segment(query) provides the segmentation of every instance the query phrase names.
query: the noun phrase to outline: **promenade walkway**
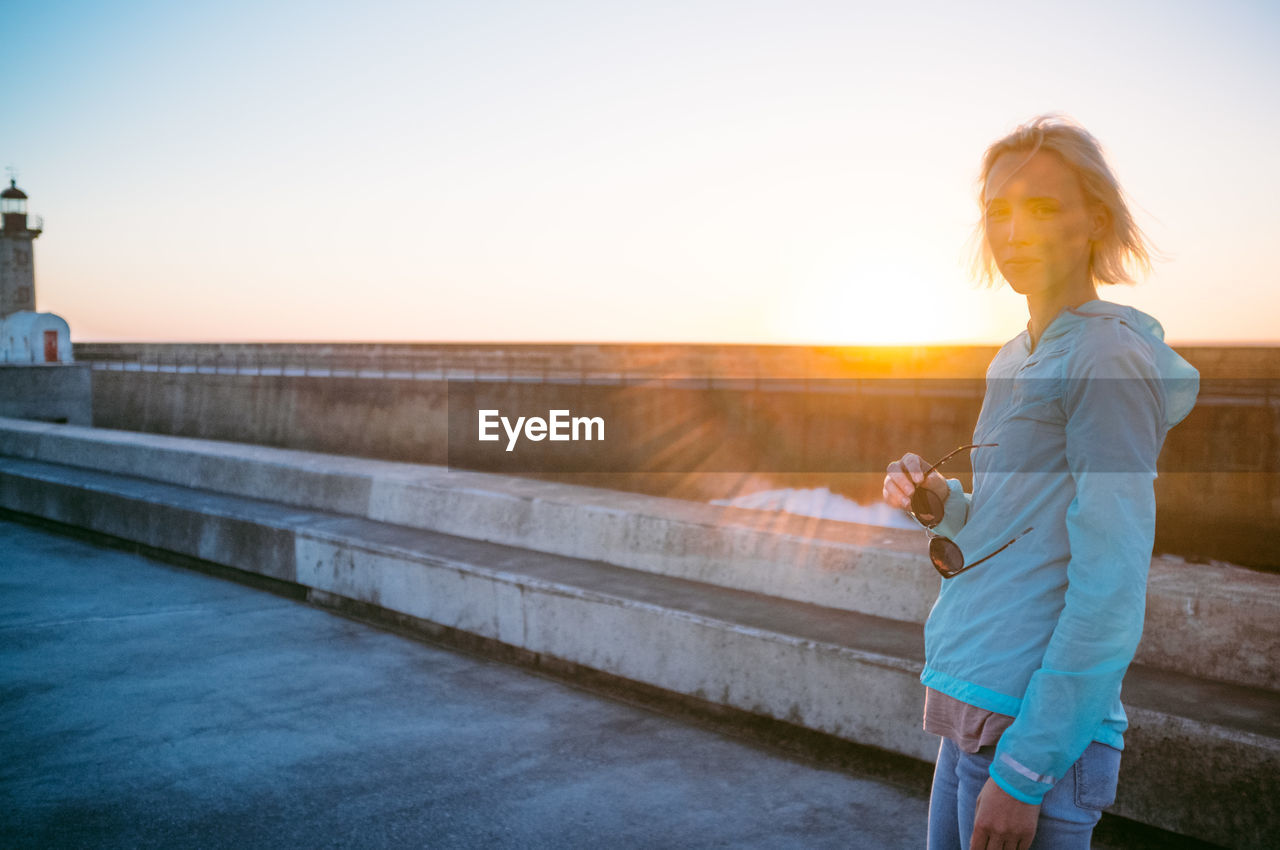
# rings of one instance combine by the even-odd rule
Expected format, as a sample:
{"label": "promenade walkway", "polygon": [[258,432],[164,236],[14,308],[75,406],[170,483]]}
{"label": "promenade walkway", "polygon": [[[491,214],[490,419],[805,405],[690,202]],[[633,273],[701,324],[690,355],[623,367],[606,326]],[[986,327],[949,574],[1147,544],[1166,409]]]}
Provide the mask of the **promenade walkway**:
{"label": "promenade walkway", "polygon": [[[507,665],[440,649],[242,585],[11,522],[0,522],[0,823],[0,845],[7,847],[511,847],[515,848],[622,847],[916,848],[924,845],[927,788],[828,769],[643,709],[603,698]],[[1099,848],[1149,845],[1100,842]]]}
{"label": "promenade walkway", "polygon": [[0,844],[7,847],[919,847],[928,803],[916,792],[808,765],[635,707],[604,699],[508,666],[435,648],[251,588],[11,523],[0,523],[0,691],[2,695]]}

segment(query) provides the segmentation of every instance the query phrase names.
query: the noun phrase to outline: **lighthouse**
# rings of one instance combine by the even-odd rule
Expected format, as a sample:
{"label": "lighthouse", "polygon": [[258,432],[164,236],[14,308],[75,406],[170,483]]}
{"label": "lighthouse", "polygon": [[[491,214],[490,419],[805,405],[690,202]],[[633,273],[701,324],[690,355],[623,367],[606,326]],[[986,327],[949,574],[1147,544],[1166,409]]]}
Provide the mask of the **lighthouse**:
{"label": "lighthouse", "polygon": [[0,193],[0,294],[0,320],[18,311],[35,311],[33,242],[42,233],[42,221],[37,217],[30,220],[27,209],[27,195],[16,186],[16,179],[10,179],[10,186]]}
{"label": "lighthouse", "polygon": [[41,217],[29,215],[27,207],[28,195],[16,186],[16,179],[11,178],[9,187],[0,192],[0,363],[19,364],[46,364],[69,363],[72,359],[69,326],[65,320],[55,314],[36,312],[33,242],[44,231]]}
{"label": "lighthouse", "polygon": [[92,426],[92,371],[89,363],[73,363],[68,323],[56,314],[36,311],[33,242],[43,232],[43,220],[27,213],[27,194],[17,187],[15,179],[10,179],[9,187],[0,192],[0,417],[6,417],[83,426]]}

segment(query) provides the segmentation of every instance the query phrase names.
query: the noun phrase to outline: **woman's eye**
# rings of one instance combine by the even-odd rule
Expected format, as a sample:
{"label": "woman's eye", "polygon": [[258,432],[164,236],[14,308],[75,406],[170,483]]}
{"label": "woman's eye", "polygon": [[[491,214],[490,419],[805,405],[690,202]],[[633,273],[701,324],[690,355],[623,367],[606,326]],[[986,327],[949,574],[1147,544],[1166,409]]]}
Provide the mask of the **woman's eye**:
{"label": "woman's eye", "polygon": [[1056,212],[1056,208],[1050,205],[1040,205],[1034,209],[1035,214],[1041,216],[1048,216],[1053,214]]}

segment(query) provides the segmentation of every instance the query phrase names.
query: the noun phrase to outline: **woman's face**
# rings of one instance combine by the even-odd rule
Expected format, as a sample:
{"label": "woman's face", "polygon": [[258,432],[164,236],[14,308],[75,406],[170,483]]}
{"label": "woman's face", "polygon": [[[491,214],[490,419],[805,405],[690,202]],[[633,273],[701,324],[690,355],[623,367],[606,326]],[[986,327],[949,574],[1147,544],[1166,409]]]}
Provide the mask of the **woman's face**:
{"label": "woman's face", "polygon": [[1017,293],[1028,296],[1092,290],[1089,269],[1091,240],[1101,236],[1107,217],[1101,205],[1088,205],[1075,173],[1053,152],[1038,151],[1028,160],[1024,151],[1001,154],[989,171],[984,196],[986,238],[999,271]]}

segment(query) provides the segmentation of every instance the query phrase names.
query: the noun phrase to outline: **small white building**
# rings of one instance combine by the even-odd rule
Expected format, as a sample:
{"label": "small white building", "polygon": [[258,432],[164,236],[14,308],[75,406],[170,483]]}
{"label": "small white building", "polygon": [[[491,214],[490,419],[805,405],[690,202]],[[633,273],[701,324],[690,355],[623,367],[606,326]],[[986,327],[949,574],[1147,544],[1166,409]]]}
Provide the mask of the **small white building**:
{"label": "small white building", "polygon": [[69,363],[73,362],[69,325],[64,319],[55,314],[22,310],[0,319],[0,363],[21,364]]}

